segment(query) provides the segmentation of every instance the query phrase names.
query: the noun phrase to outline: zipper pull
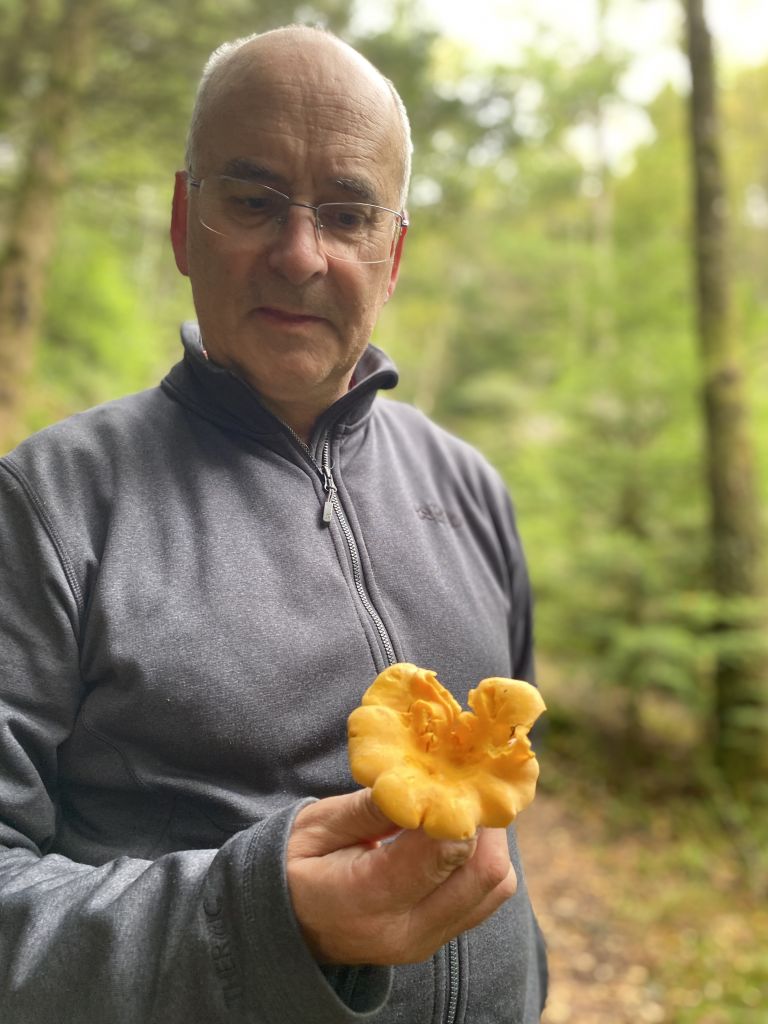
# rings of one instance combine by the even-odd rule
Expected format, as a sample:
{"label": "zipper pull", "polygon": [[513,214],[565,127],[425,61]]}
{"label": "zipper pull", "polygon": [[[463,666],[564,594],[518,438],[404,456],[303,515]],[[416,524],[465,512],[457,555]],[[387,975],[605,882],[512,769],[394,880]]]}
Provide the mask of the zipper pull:
{"label": "zipper pull", "polygon": [[324,504],[322,516],[322,522],[329,525],[332,521],[334,501],[337,490],[332,474],[330,458],[330,437],[326,436],[321,457],[321,467],[324,478],[324,488],[327,493],[327,498]]}
{"label": "zipper pull", "polygon": [[330,468],[324,465],[323,470],[325,479],[324,486],[327,493],[327,498],[323,506],[322,521],[326,524],[330,524],[332,520],[334,500],[337,490],[335,483],[331,474]]}
{"label": "zipper pull", "polygon": [[328,490],[328,498],[326,499],[326,503],[323,507],[323,522],[331,522],[334,512],[334,497],[336,493],[336,485],[333,480],[326,480],[326,490]]}

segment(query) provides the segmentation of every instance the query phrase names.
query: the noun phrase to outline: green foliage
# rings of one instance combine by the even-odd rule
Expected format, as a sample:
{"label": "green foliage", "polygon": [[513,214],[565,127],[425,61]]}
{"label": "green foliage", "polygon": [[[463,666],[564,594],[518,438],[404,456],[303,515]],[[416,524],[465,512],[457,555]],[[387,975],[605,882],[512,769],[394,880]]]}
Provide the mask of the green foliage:
{"label": "green foliage", "polygon": [[[26,423],[30,430],[70,411],[156,382],[177,354],[177,323],[192,314],[187,282],[176,273],[166,235],[172,173],[180,165],[194,86],[206,56],[221,40],[293,20],[324,21],[354,42],[399,86],[411,114],[415,145],[411,224],[398,292],[382,318],[375,340],[393,355],[402,373],[398,397],[411,401],[480,447],[505,476],[515,500],[536,591],[539,647],[544,659],[594,681],[609,704],[616,697],[633,728],[648,694],[670,700],[695,722],[696,735],[705,735],[712,706],[710,679],[723,612],[708,589],[708,514],[705,493],[690,251],[688,162],[684,100],[669,88],[646,111],[656,133],[621,173],[597,158],[586,167],[572,147],[572,131],[603,131],[606,111],[619,102],[626,55],[609,52],[585,58],[541,40],[516,67],[484,67],[475,57],[422,24],[410,4],[400,4],[390,27],[355,38],[350,30],[351,1],[319,0],[313,5],[175,0],[159,5],[140,0],[103,0],[98,61],[78,129],[69,198],[61,214],[60,242],[50,281],[45,333]],[[768,67],[731,74],[723,96],[733,221],[734,296],[738,327],[751,362],[763,491],[768,498],[768,282],[765,273],[768,185],[763,107]],[[0,144],[22,145],[26,115],[44,69],[45,27],[54,20],[58,0],[41,0],[38,30],[15,65],[20,90],[0,107]],[[0,0],[0,54],[11,55],[26,12],[19,0]],[[12,174],[0,168],[0,236]],[[757,640],[749,623],[735,641],[742,652]]]}
{"label": "green foliage", "polygon": [[[48,309],[41,345],[35,387],[35,402],[29,406],[27,427],[31,430],[77,410],[157,382],[178,355],[177,321],[181,307],[172,290],[164,294],[162,281],[168,274],[154,275],[161,254],[150,251],[131,252],[117,246],[102,225],[90,225],[75,218],[67,218],[49,284]],[[145,291],[125,288],[126,277],[145,284]],[[166,258],[169,270],[173,263],[168,244]]]}
{"label": "green foliage", "polygon": [[[656,132],[653,142],[637,151],[632,171],[618,178],[604,171],[596,193],[584,192],[585,171],[567,147],[563,130],[593,112],[616,80],[604,67],[567,69],[536,60],[543,124],[496,168],[462,169],[472,185],[470,201],[446,218],[445,204],[426,210],[425,234],[418,235],[423,213],[417,207],[398,299],[382,328],[382,341],[405,367],[410,397],[484,450],[505,475],[515,496],[537,595],[539,648],[575,673],[585,673],[612,694],[624,694],[628,728],[635,728],[647,693],[666,693],[706,727],[712,713],[711,675],[716,655],[728,644],[745,653],[760,638],[753,626],[736,633],[712,632],[725,613],[708,588],[708,520],[701,438],[698,359],[694,339],[685,112],[680,96],[668,89],[648,111]],[[752,323],[761,324],[765,305],[755,302]]]}

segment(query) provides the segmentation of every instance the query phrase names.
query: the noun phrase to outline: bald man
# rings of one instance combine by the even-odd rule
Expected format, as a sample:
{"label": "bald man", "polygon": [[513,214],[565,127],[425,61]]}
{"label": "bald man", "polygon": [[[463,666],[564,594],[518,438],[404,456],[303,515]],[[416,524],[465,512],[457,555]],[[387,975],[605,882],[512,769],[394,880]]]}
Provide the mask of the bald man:
{"label": "bald man", "polygon": [[90,411],[31,437],[0,463],[0,1019],[18,1024],[272,1024],[395,1024],[530,1024],[539,1020],[547,986],[543,945],[525,889],[513,830],[483,829],[469,842],[436,841],[419,830],[399,832],[351,780],[346,757],[345,720],[379,670],[402,660],[433,668],[459,699],[482,677],[532,675],[529,584],[511,506],[499,477],[478,454],[409,407],[377,396],[398,382],[394,366],[369,340],[382,307],[395,290],[408,223],[405,208],[412,150],[407,115],[394,87],[360,55],[329,33],[295,26],[226,44],[213,54],[202,76],[189,131],[186,169],[175,176],[171,236],[176,265],[190,280],[197,321],[183,326],[184,356],[157,388]]}

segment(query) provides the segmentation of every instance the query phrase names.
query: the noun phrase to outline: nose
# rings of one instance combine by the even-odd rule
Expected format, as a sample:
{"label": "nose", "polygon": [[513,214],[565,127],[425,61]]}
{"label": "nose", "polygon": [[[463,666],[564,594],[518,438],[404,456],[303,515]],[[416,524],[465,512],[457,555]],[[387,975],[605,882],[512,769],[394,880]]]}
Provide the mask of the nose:
{"label": "nose", "polygon": [[322,275],[326,273],[328,265],[327,259],[322,249],[316,225],[315,216],[311,208],[305,209],[295,205],[290,207],[284,222],[277,227],[276,234],[269,247],[268,263],[271,268],[283,276],[293,285],[299,285],[317,275]]}

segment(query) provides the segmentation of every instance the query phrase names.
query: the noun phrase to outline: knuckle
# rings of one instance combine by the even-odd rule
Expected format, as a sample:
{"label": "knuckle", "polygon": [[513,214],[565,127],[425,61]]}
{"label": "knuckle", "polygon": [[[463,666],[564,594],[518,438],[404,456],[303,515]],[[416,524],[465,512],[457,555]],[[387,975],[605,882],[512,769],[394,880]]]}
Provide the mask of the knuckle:
{"label": "knuckle", "polygon": [[513,887],[509,894],[512,895],[516,889],[516,878],[508,854],[504,851],[493,851],[484,858],[480,871],[480,879],[485,888],[489,891],[501,886],[510,886],[510,878]]}
{"label": "knuckle", "polygon": [[513,867],[510,864],[510,867],[507,876],[501,886],[504,890],[504,897],[508,898],[512,896],[516,893],[518,886],[517,877]]}

